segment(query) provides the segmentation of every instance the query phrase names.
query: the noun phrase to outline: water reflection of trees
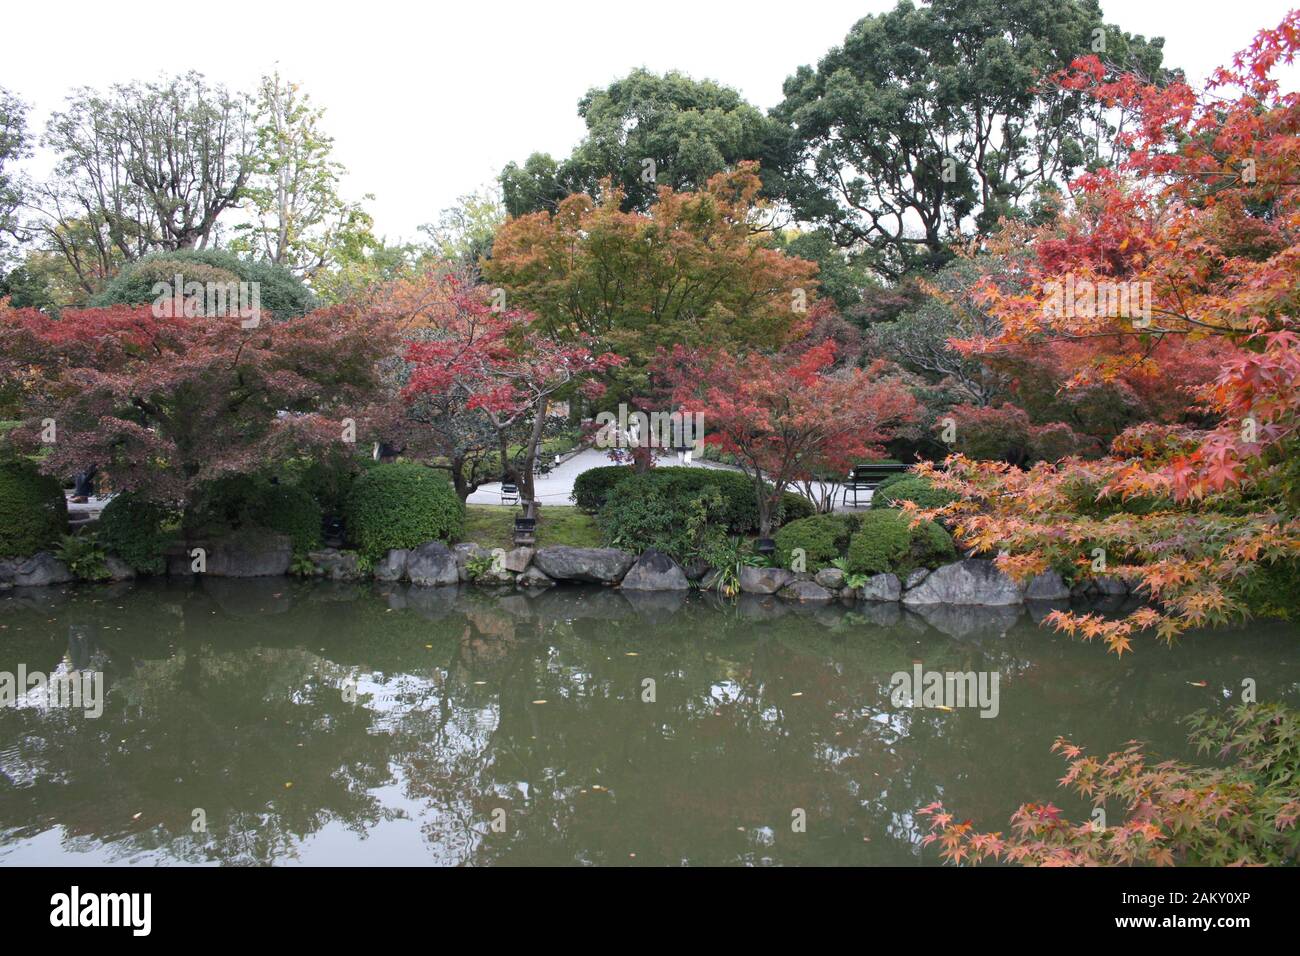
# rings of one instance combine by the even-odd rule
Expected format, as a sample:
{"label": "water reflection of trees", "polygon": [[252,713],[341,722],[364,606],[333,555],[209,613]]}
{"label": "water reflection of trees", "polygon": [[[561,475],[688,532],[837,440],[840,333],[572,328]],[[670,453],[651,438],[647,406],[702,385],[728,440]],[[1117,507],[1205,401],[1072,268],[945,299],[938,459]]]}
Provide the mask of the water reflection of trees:
{"label": "water reflection of trees", "polygon": [[[996,828],[1023,798],[1050,796],[1061,767],[1046,748],[1060,732],[1102,749],[1142,735],[1167,752],[1182,746],[1176,719],[1247,676],[1295,683],[1300,673],[1278,673],[1278,641],[1214,637],[1169,654],[1153,647],[1120,661],[1000,615],[927,621],[901,612],[792,609],[768,599],[714,607],[706,596],[658,596],[634,604],[612,590],[553,591],[539,596],[301,585],[279,580],[149,588],[95,598],[83,591],[57,605],[0,606],[7,627],[0,670],[74,653],[99,655],[110,694],[103,718],[34,711],[0,711],[0,845],[61,826],[67,848],[99,848],[108,858],[259,863],[309,858],[313,839],[338,840],[337,825],[360,837],[401,818],[417,822],[427,861],[442,863],[729,863],[733,862],[904,863],[918,860],[913,809],[937,798]],[[889,678],[917,660],[927,669],[999,672],[1001,716],[987,721],[973,711],[898,710],[889,703]],[[207,812],[207,834],[191,833],[192,810]],[[806,811],[808,833],[791,832],[791,812]],[[655,680],[656,702],[641,701],[644,678]],[[490,828],[495,809],[505,810],[505,833]],[[358,703],[342,693],[349,680],[357,682]]]}

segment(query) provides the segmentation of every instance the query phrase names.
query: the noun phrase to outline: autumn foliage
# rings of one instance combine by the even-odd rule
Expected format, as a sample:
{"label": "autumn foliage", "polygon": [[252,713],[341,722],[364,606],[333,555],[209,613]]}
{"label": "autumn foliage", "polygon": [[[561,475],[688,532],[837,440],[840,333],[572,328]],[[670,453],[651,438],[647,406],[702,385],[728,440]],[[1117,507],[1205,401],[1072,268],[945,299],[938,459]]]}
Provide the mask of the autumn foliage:
{"label": "autumn foliage", "polygon": [[[623,363],[620,356],[590,349],[586,335],[563,340],[547,335],[531,312],[493,308],[487,289],[456,273],[429,273],[419,282],[419,288],[398,290],[413,295],[423,291],[421,308],[404,325],[408,333],[403,355],[406,366],[401,397],[418,414],[421,403],[425,406],[424,420],[434,436],[433,447],[455,465],[477,423],[486,426],[504,461],[508,437],[524,429],[525,454],[518,477],[526,497],[531,497],[533,468],[551,400],[562,393],[595,397],[603,390],[600,374]],[[464,482],[460,467],[452,468],[458,487]]]}
{"label": "autumn foliage", "polygon": [[678,192],[663,186],[646,213],[621,211],[622,192],[610,186],[598,198],[578,193],[561,201],[555,213],[539,212],[509,220],[497,233],[492,258],[483,265],[486,282],[506,288],[510,306],[535,314],[546,331],[560,340],[584,336],[597,349],[617,352],[628,361],[618,374],[634,394],[644,390],[657,349],[675,346],[776,349],[799,335],[813,298],[817,265],[781,254],[761,233],[760,182],[755,164],[745,162],[732,171],[717,174],[700,190]]}
{"label": "autumn foliage", "polygon": [[1039,866],[1158,865],[1192,864],[1206,866],[1295,864],[1300,856],[1300,799],[1297,795],[1300,767],[1296,744],[1300,734],[1296,713],[1280,705],[1242,705],[1225,717],[1192,716],[1192,741],[1200,751],[1231,760],[1227,767],[1205,767],[1172,760],[1154,762],[1136,740],[1102,758],[1087,755],[1081,748],[1059,737],[1052,747],[1070,762],[1061,784],[1120,821],[1108,824],[1106,815],[1075,823],[1053,804],[1023,804],[1011,818],[1011,832],[980,832],[969,820],[961,821],[937,802],[917,811],[928,820],[930,832],[923,839],[924,846],[937,843],[944,860],[955,863],[1003,862]]}
{"label": "autumn foliage", "polygon": [[10,433],[16,446],[32,451],[46,450],[41,466],[44,472],[65,478],[95,463],[115,491],[137,491],[152,499],[178,504],[187,500],[198,485],[229,473],[248,473],[282,458],[342,444],[348,432],[343,420],[362,407],[375,383],[374,369],[388,342],[386,328],[353,308],[331,307],[302,317],[243,329],[239,318],[156,317],[148,305],[65,311],[58,320],[36,310],[14,309],[0,301],[0,380],[9,396],[25,413],[24,424]]}
{"label": "autumn foliage", "polygon": [[794,482],[827,475],[839,477],[861,458],[881,453],[883,444],[900,428],[920,420],[920,405],[894,372],[881,362],[868,369],[835,369],[835,343],[829,340],[808,349],[791,348],[775,355],[753,353],[738,355],[722,350],[692,351],[679,347],[661,356],[660,370],[670,384],[673,402],[685,412],[703,412],[708,441],[733,457],[754,481],[759,500],[760,534],[770,535],[782,493]]}
{"label": "autumn foliage", "polygon": [[[1066,390],[1135,380],[1177,395],[1179,384],[1192,415],[1132,427],[1113,440],[1107,456],[1097,461],[1069,459],[1024,470],[956,457],[945,471],[926,465],[924,473],[964,497],[945,514],[966,548],[998,554],[1003,569],[1020,576],[1052,566],[1093,574],[1094,549],[1104,551],[1105,572],[1128,578],[1156,603],[1119,620],[1060,612],[1050,618],[1054,626],[1125,652],[1137,630],[1153,629],[1166,640],[1193,626],[1221,623],[1246,614],[1250,580],[1258,566],[1290,566],[1300,555],[1300,455],[1300,341],[1295,317],[1300,291],[1300,94],[1283,91],[1274,76],[1278,64],[1292,62],[1300,42],[1300,12],[1294,12],[1275,30],[1265,31],[1199,94],[1181,81],[1157,88],[1129,75],[1110,81],[1094,57],[1081,60],[1059,82],[1133,115],[1138,124],[1122,136],[1131,153],[1122,165],[1080,176],[1072,211],[1037,229],[1008,228],[1001,242],[1028,246],[1034,253],[1014,283],[985,281],[982,301],[998,321],[998,333],[958,343],[970,355],[1058,354],[1068,348],[1075,369]],[[1216,360],[1217,370],[1199,385],[1179,368],[1177,356]],[[1099,290],[1123,291],[1103,308],[1097,307]]]}

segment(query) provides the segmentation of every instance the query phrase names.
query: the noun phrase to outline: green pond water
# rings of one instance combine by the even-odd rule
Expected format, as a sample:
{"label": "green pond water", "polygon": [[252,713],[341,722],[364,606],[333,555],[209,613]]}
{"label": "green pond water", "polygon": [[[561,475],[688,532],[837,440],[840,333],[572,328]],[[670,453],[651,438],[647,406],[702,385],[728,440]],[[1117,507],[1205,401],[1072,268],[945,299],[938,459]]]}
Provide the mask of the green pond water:
{"label": "green pond water", "polygon": [[[1192,635],[1172,650],[1145,639],[1123,659],[1040,628],[1023,610],[940,608],[922,618],[894,607],[801,609],[750,597],[732,606],[702,594],[626,596],[612,589],[557,589],[535,596],[262,580],[198,582],[0,594],[0,672],[102,671],[105,693],[100,717],[27,697],[0,709],[0,864],[935,864],[914,810],[937,799],[983,828],[1002,829],[1019,802],[1049,799],[1083,818],[1087,808],[1055,785],[1065,764],[1048,749],[1059,733],[1097,752],[1140,737],[1165,756],[1191,756],[1179,718],[1199,708],[1226,708],[1246,677],[1257,682],[1259,700],[1300,700],[1300,642],[1293,626],[1264,624]],[[924,708],[891,701],[891,675],[923,669],[998,674],[998,716],[984,719],[976,707]]]}

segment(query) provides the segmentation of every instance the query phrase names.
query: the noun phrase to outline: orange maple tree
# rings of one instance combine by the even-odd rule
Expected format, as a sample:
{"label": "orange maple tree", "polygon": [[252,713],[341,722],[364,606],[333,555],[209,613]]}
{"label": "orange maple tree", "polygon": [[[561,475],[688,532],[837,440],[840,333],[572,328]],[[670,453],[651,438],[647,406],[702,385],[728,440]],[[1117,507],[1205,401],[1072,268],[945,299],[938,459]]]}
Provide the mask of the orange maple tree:
{"label": "orange maple tree", "polygon": [[1071,346],[1078,365],[1066,388],[1093,386],[1137,373],[1160,377],[1158,347],[1169,340],[1215,343],[1219,370],[1207,384],[1187,386],[1186,400],[1201,419],[1139,425],[1119,434],[1102,460],[1066,459],[1027,470],[955,456],[942,467],[922,465],[921,472],[962,497],[943,511],[962,543],[974,550],[999,553],[999,565],[1019,577],[1053,566],[1073,574],[1111,573],[1127,579],[1153,602],[1121,619],[1065,612],[1051,614],[1050,624],[1087,639],[1100,638],[1117,654],[1131,649],[1132,634],[1150,628],[1167,641],[1191,627],[1221,623],[1276,605],[1277,591],[1300,557],[1300,332],[1295,318],[1300,286],[1300,94],[1283,91],[1275,74],[1300,48],[1300,11],[1294,11],[1216,73],[1201,93],[1180,81],[1159,88],[1130,75],[1110,81],[1096,58],[1083,58],[1056,81],[1134,114],[1140,122],[1122,137],[1131,151],[1121,166],[1090,172],[1076,180],[1073,207],[1044,227],[1007,226],[999,242],[1027,245],[1034,253],[1017,276],[982,283],[982,301],[999,322],[997,334],[955,343],[966,353],[992,355]]}

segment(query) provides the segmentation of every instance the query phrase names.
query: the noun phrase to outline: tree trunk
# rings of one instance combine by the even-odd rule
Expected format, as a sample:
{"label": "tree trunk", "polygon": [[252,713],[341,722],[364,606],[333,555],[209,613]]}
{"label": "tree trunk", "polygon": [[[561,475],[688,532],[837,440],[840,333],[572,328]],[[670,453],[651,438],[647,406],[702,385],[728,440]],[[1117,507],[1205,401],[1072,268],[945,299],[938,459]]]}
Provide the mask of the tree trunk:
{"label": "tree trunk", "polygon": [[536,516],[537,505],[534,482],[534,473],[537,451],[544,431],[549,400],[543,396],[537,407],[533,424],[526,448],[519,483],[521,497],[531,502],[527,514],[530,518]]}
{"label": "tree trunk", "polygon": [[472,490],[469,486],[464,474],[464,454],[452,456],[450,468],[453,486],[462,503],[465,503]]}

